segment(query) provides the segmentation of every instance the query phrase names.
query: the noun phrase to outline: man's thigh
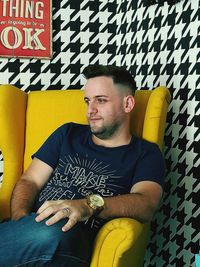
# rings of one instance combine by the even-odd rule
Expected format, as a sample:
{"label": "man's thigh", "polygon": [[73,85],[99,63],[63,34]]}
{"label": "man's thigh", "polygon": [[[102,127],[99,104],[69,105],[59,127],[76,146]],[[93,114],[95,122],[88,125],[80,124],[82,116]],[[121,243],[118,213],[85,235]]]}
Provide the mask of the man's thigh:
{"label": "man's thigh", "polygon": [[[35,222],[35,214],[31,214],[26,216],[17,221],[11,221],[0,224],[0,267],[27,266],[61,266],[56,264],[56,261],[58,261],[62,258],[67,260],[71,259],[76,262],[78,267],[78,262],[82,263],[84,267],[89,262],[92,246],[92,242],[87,238],[90,236],[83,225],[79,223],[77,225],[67,232],[62,232],[61,228],[66,222],[66,220],[62,220],[54,225],[50,226],[46,226],[45,221],[39,223]],[[55,262],[54,265],[44,265],[44,263],[50,264],[51,260]],[[67,267],[69,265],[62,265]]]}

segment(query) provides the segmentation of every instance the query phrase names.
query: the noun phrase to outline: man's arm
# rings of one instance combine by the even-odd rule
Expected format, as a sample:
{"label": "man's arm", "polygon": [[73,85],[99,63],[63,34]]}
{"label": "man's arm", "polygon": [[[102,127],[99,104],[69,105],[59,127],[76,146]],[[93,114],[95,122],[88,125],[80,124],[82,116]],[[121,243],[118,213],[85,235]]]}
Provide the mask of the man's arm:
{"label": "man's arm", "polygon": [[[122,195],[111,197],[104,198],[105,204],[105,209],[99,214],[99,218],[108,219],[120,217],[129,217],[137,220],[143,223],[149,222],[151,219],[160,201],[162,194],[162,189],[160,185],[154,182],[148,181],[140,182],[134,185],[131,190],[131,194]],[[63,226],[62,230],[67,231],[75,225],[78,221],[82,221],[86,218],[90,218],[93,214],[93,210],[87,205],[86,199],[80,199],[76,200],[66,200],[48,201],[43,204],[39,209],[37,213],[36,221],[38,222],[50,216],[53,216],[45,222],[47,225],[51,225],[55,223],[64,218],[68,217],[69,219],[67,223]]]}
{"label": "man's arm", "polygon": [[105,209],[100,213],[99,217],[104,219],[108,219],[118,217],[129,217],[137,220],[143,223],[149,222],[152,218],[157,208],[162,196],[162,187],[155,182],[147,181],[139,182],[132,187],[130,194],[122,195],[117,195],[119,196],[105,198]]}
{"label": "man's arm", "polygon": [[31,212],[32,207],[39,192],[44,185],[48,180],[53,170],[50,166],[40,160],[36,158],[34,158],[31,164],[21,177],[14,188],[11,200],[11,219],[16,220],[17,220]]}

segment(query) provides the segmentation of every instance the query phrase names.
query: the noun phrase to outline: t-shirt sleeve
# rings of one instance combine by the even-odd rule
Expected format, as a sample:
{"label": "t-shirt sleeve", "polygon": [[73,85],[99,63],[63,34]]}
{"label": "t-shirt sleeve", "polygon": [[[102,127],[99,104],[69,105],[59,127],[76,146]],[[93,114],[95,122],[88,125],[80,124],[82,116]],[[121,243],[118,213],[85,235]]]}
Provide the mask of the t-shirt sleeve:
{"label": "t-shirt sleeve", "polygon": [[62,145],[64,136],[66,135],[66,133],[68,126],[69,125],[65,124],[56,129],[47,139],[43,144],[38,150],[38,151],[33,154],[32,157],[32,158],[36,157],[50,166],[54,169],[56,168],[59,158]]}
{"label": "t-shirt sleeve", "polygon": [[164,184],[165,172],[165,161],[161,152],[156,144],[151,143],[145,148],[144,148],[143,152],[136,165],[135,173],[134,174],[133,185],[137,183],[137,182],[146,181],[151,181],[156,182],[162,186],[162,188]]}

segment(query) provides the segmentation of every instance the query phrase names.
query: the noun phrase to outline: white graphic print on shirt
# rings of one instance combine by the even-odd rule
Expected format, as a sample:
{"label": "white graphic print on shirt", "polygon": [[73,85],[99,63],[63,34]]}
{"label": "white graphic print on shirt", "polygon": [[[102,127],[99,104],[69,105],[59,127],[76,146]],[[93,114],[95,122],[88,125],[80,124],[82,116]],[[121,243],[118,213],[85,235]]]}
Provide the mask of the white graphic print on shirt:
{"label": "white graphic print on shirt", "polygon": [[[107,165],[102,162],[98,162],[97,159],[88,160],[88,155],[85,156],[85,158],[80,158],[78,154],[73,158],[69,156],[65,157],[65,161],[60,159],[58,165],[54,171],[52,176],[47,184],[40,193],[39,198],[37,204],[37,209],[44,202],[48,200],[70,199],[85,198],[85,196],[94,193],[100,194],[105,197],[112,196],[124,187],[117,185],[116,180],[122,177],[115,175],[116,170],[108,170],[110,164]],[[89,224],[91,228],[99,228],[103,221],[100,219],[92,219]]]}
{"label": "white graphic print on shirt", "polygon": [[65,198],[70,199],[84,197],[92,193],[98,193],[105,197],[108,196],[112,196],[116,190],[114,188],[124,188],[121,186],[117,185],[116,180],[122,177],[115,175],[116,170],[108,170],[109,165],[105,165],[102,161],[98,163],[97,159],[89,160],[87,154],[85,158],[80,158],[78,154],[74,157],[65,157],[66,162],[61,159],[51,178],[45,187],[40,194],[39,198],[39,202],[43,202],[47,200],[56,200]]}

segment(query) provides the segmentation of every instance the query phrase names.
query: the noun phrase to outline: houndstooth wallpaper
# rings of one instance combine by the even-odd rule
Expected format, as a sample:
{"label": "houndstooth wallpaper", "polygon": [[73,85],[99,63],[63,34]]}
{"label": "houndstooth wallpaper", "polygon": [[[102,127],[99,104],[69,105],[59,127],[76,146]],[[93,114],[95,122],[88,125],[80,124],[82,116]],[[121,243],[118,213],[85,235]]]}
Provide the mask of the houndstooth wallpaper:
{"label": "houndstooth wallpaper", "polygon": [[[200,21],[199,0],[183,0],[171,6],[166,2],[162,5],[157,4],[150,6],[145,5],[143,0],[65,0],[57,1],[53,0],[53,58],[49,60],[21,59],[10,59],[0,58],[0,84],[13,84],[25,91],[74,88],[79,89],[83,84],[83,79],[80,74],[84,66],[95,63],[125,65],[135,77],[138,88],[145,88],[150,89],[159,85],[165,85],[170,89],[173,99],[170,106],[167,122],[164,153],[167,164],[167,170],[163,201],[152,223],[150,242],[145,257],[144,267],[195,267],[195,254],[199,253],[199,217],[200,209],[199,205],[200,185],[199,181],[200,173],[200,146],[199,142],[200,132],[200,77],[199,56],[200,44],[199,33]],[[0,167],[1,177],[3,177],[3,156],[0,155]]]}

